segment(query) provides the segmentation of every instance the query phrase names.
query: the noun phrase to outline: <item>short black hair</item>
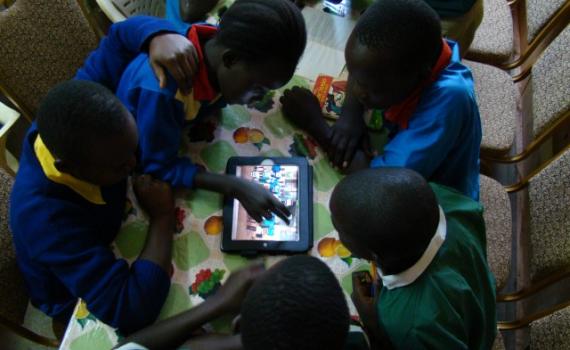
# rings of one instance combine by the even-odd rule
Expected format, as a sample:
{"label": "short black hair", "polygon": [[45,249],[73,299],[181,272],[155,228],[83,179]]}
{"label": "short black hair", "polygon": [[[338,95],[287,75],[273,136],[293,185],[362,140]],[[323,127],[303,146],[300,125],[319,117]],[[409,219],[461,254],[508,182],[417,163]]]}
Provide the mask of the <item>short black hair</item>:
{"label": "short black hair", "polygon": [[290,0],[237,0],[223,15],[220,21],[220,28],[217,39],[220,43],[244,56],[246,60],[255,61],[274,60],[290,64],[292,68],[296,66],[306,46],[307,34],[304,19],[299,9]]}
{"label": "short black hair", "polygon": [[404,168],[381,168],[361,170],[345,177],[335,188],[331,197],[331,211],[338,229],[360,245],[364,245],[377,256],[380,262],[389,256],[391,261],[398,260],[390,266],[381,266],[395,273],[403,271],[413,265],[423,254],[435,232],[439,221],[439,207],[434,193],[425,179],[415,171]]}
{"label": "short black hair", "polygon": [[354,34],[361,44],[372,50],[379,51],[388,50],[393,54],[394,58],[402,69],[419,69],[426,64],[430,67],[434,65],[439,55],[442,45],[442,39],[440,19],[436,12],[423,0],[376,0],[364,13],[358,21],[354,30]]}
{"label": "short black hair", "polygon": [[350,317],[344,294],[337,279],[329,268],[317,258],[308,256],[293,256],[282,261],[273,267],[253,285],[242,304],[241,313],[241,335],[244,349],[249,350],[286,350],[343,349],[348,332]]}
{"label": "short black hair", "polygon": [[110,136],[119,134],[124,130],[129,114],[118,98],[109,90],[101,85],[90,81],[70,80],[59,84],[52,88],[42,100],[38,110],[36,120],[38,131],[43,141],[52,154],[57,157],[68,161],[75,162],[90,157],[88,153],[97,139],[104,139]]}

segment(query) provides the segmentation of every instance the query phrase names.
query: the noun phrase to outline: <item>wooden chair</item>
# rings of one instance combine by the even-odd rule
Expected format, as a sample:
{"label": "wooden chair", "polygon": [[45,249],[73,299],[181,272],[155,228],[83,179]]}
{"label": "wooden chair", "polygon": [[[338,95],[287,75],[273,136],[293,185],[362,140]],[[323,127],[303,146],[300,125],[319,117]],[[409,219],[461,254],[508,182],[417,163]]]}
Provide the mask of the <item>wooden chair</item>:
{"label": "wooden chair", "polygon": [[467,55],[468,59],[494,65],[508,71],[527,64],[525,70],[542,51],[566,26],[570,17],[570,0],[484,0],[484,18]]}
{"label": "wooden chair", "polygon": [[[479,63],[464,61],[473,70],[483,126],[483,140],[481,150],[482,165],[486,167],[485,173],[500,179],[502,183],[510,185],[518,182],[546,159],[559,151],[569,142],[568,135],[570,128],[570,84],[570,52],[567,48],[570,37],[570,27],[568,27],[548,46],[534,64],[531,73],[520,83],[510,82],[507,74],[496,68]],[[507,174],[502,177],[496,174],[501,171]]]}
{"label": "wooden chair", "polygon": [[533,329],[528,327],[534,321],[570,305],[570,176],[570,144],[560,153],[536,169],[518,184],[506,189],[510,194],[515,205],[514,210],[513,263],[515,279],[510,292],[499,295],[499,301],[505,304],[512,316],[499,323],[499,329],[507,331],[516,331],[518,344],[528,344]]}
{"label": "wooden chair", "polygon": [[[518,92],[509,74],[502,70],[491,65],[465,60],[462,62],[471,69],[474,81],[474,86],[482,124],[481,158],[486,159],[490,153],[492,155],[497,154],[501,155],[510,153],[515,143],[515,134],[519,131],[516,127],[517,123],[517,104]],[[512,179],[505,179],[501,182],[507,183],[512,182]]]}
{"label": "wooden chair", "polygon": [[113,23],[124,20],[128,17],[138,15],[147,15],[160,17],[164,17],[166,9],[165,0],[95,0],[101,9]]}
{"label": "wooden chair", "polygon": [[83,13],[88,20],[91,26],[97,35],[99,39],[100,39],[107,34],[109,28],[112,23],[107,16],[102,10],[95,0],[77,0],[77,4],[78,3]]}
{"label": "wooden chair", "polygon": [[73,0],[55,0],[47,1],[19,0],[4,11],[0,12],[0,40],[2,47],[0,57],[0,93],[8,97],[27,120],[32,120],[39,102],[51,87],[59,82],[72,78],[87,56],[97,45],[98,41],[97,35],[82,12],[77,2]]}
{"label": "wooden chair", "polygon": [[513,19],[511,16],[511,9],[506,0],[484,0],[483,4],[484,8],[484,12],[483,19],[475,35],[475,37],[470,47],[466,57],[471,60],[481,62],[493,64],[499,66],[504,63],[509,62],[515,51],[514,44],[514,32]]}
{"label": "wooden chair", "polygon": [[497,295],[506,286],[510,271],[511,264],[512,234],[512,221],[510,200],[507,193],[502,185],[493,179],[481,174],[480,181],[480,201],[484,208],[484,218],[486,227],[487,243],[487,257],[490,269],[495,277],[496,283]]}
{"label": "wooden chair", "polygon": [[[511,271],[512,233],[512,220],[510,200],[505,189],[500,183],[493,179],[481,174],[480,181],[480,201],[484,208],[484,217],[486,229],[487,243],[487,258],[490,269],[495,278],[498,298],[500,300],[501,291],[506,287]],[[504,341],[501,333],[499,331],[492,350],[501,350],[505,349]]]}
{"label": "wooden chair", "polygon": [[530,349],[551,349],[566,350],[570,349],[570,305],[564,308],[547,315],[530,323]]}
{"label": "wooden chair", "polygon": [[[480,106],[483,128],[483,136],[481,152],[482,172],[497,179],[506,186],[516,184],[544,160],[563,147],[567,137],[570,122],[567,111],[561,110],[543,115],[537,110],[537,104],[544,111],[545,101],[552,101],[552,96],[561,96],[552,89],[565,90],[569,84],[552,84],[568,78],[569,69],[559,69],[551,67],[567,67],[568,55],[567,45],[568,39],[567,28],[570,21],[570,0],[484,0],[485,15],[467,57],[466,64],[472,68]],[[508,73],[513,83],[507,83],[507,75],[492,69],[487,65],[493,65]],[[555,69],[557,75],[548,74]],[[567,105],[569,100],[560,99]],[[546,149],[554,144],[552,151]]]}
{"label": "wooden chair", "polygon": [[15,0],[0,0],[0,6],[8,7],[12,5]]}
{"label": "wooden chair", "polygon": [[0,125],[1,123],[0,132],[0,167],[4,169],[9,175],[15,176],[18,169],[18,161],[14,155],[6,148],[6,143],[9,135],[12,129],[20,117],[21,114],[0,102]]}
{"label": "wooden chair", "polygon": [[51,347],[55,347],[59,346],[59,341],[55,339],[46,338],[22,326],[28,302],[27,292],[21,274],[17,265],[11,234],[8,225],[8,212],[9,196],[13,182],[13,177],[0,169],[0,247],[2,251],[0,259],[0,333],[5,333],[0,340],[0,347],[5,348],[12,348],[13,344],[3,342],[9,338],[25,338],[37,344]]}

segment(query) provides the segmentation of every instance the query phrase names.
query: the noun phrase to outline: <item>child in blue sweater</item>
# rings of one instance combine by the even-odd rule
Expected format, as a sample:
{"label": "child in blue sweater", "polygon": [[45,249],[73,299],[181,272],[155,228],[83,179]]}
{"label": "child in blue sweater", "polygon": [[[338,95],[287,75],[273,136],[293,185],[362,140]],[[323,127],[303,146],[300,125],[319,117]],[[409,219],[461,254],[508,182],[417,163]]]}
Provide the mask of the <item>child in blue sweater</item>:
{"label": "child in blue sweater", "polygon": [[268,191],[257,184],[233,176],[214,174],[203,171],[187,157],[178,157],[183,127],[217,111],[227,103],[240,104],[250,104],[263,98],[268,91],[284,85],[293,75],[297,64],[306,44],[306,32],[303,18],[297,7],[288,0],[237,0],[224,14],[218,27],[194,24],[186,35],[196,49],[198,56],[198,69],[192,81],[192,92],[186,96],[174,81],[169,80],[163,89],[154,77],[146,54],[141,54],[132,61],[122,76],[116,90],[116,94],[135,117],[140,137],[139,161],[143,172],[170,183],[173,187],[200,188],[218,192],[238,199],[251,216],[259,222],[262,217],[271,218],[273,212],[286,220],[289,211]]}
{"label": "child in blue sweater", "polygon": [[[405,167],[417,171],[427,179],[456,189],[475,200],[479,198],[479,151],[481,140],[481,123],[470,70],[460,63],[459,50],[455,42],[442,39],[440,22],[436,13],[423,0],[378,0],[372,4],[358,21],[348,41],[345,51],[349,76],[347,93],[340,119],[331,127],[324,121],[318,101],[309,91],[297,88],[285,92],[282,102],[285,115],[313,136],[328,153],[330,159],[336,166],[351,171],[367,167]],[[381,154],[373,157],[361,149],[365,127],[363,116],[365,109],[383,110],[383,124],[389,131],[389,140]]]}
{"label": "child in blue sweater", "polygon": [[[127,176],[135,166],[138,134],[134,120],[128,111],[110,91],[97,83],[75,80],[61,84],[50,91],[41,104],[36,119],[25,137],[20,165],[11,196],[10,226],[13,233],[18,263],[25,279],[33,305],[60,322],[67,322],[79,297],[83,299],[92,313],[101,320],[127,333],[147,325],[155,320],[168,293],[170,284],[171,248],[174,226],[172,193],[168,185],[145,176],[133,179],[134,189],[140,203],[149,216],[149,229],[145,244],[139,257],[130,265],[124,260],[116,258],[109,246],[117,234],[125,210]],[[113,26],[100,45],[114,52],[118,59],[101,66],[99,70],[81,70],[79,77],[107,83],[112,82],[137,52],[148,46],[159,45],[163,49],[158,56],[166,59],[159,59],[151,52],[152,63],[173,68],[170,58],[184,52],[191,52],[191,46],[183,36],[156,35],[171,30],[169,22],[154,22],[144,18],[136,18]]]}

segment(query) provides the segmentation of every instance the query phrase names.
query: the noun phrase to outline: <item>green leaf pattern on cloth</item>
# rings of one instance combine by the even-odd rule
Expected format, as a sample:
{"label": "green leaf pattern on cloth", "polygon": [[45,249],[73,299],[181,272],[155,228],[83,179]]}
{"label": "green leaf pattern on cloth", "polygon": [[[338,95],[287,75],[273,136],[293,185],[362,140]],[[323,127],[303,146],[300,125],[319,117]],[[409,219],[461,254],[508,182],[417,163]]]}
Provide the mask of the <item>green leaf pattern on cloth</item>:
{"label": "green leaf pattern on cloth", "polygon": [[223,109],[222,108],[221,125],[224,129],[231,130],[232,131],[240,126],[245,124],[251,120],[251,117],[248,111],[245,107],[237,105],[232,105],[227,107]]}
{"label": "green leaf pattern on cloth", "polygon": [[208,169],[213,172],[220,173],[225,171],[226,165],[228,159],[233,156],[237,156],[237,153],[229,142],[222,140],[209,145],[201,151],[201,157]]}
{"label": "green leaf pattern on cloth", "polygon": [[167,298],[158,318],[160,320],[173,316],[177,314],[190,308],[192,305],[190,298],[185,287],[177,283],[172,283]]}
{"label": "green leaf pattern on cloth", "polygon": [[179,270],[187,271],[190,268],[196,266],[204,261],[209,257],[210,253],[209,249],[204,242],[200,234],[191,231],[190,233],[177,236],[174,241],[173,252],[173,259],[176,266]]}
{"label": "green leaf pattern on cloth", "polygon": [[330,218],[330,214],[327,208],[323,204],[319,203],[314,203],[313,207],[314,227],[313,238],[315,242],[316,242],[329,233],[334,230],[332,222]]}
{"label": "green leaf pattern on cloth", "polygon": [[190,209],[192,215],[197,218],[203,219],[222,209],[222,195],[217,193],[205,190],[198,189],[192,191],[189,196],[186,202],[187,205]]}
{"label": "green leaf pattern on cloth", "polygon": [[110,338],[108,330],[103,327],[104,326],[99,326],[81,335],[72,341],[68,349],[75,350],[92,350],[109,349],[113,347],[113,343]]}
{"label": "green leaf pattern on cloth", "polygon": [[148,225],[144,222],[138,221],[134,221],[123,226],[120,231],[115,240],[115,244],[122,256],[127,259],[131,259],[136,257],[141,252],[145,242],[148,229]]}

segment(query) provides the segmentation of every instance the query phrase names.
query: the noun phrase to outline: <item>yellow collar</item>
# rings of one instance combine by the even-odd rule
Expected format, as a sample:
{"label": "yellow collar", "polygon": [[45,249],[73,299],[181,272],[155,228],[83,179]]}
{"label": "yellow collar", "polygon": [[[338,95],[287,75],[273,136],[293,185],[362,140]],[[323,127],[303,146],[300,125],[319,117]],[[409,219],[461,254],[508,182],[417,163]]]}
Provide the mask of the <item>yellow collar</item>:
{"label": "yellow collar", "polygon": [[55,166],[55,160],[53,156],[42,140],[39,134],[34,143],[34,147],[35,153],[44,173],[49,180],[66,186],[70,188],[80,195],[85,199],[94,204],[102,205],[106,204],[102,197],[101,190],[99,186],[90,183],[76,178],[68,174],[60,172]]}
{"label": "yellow collar", "polygon": [[[183,95],[181,91],[177,90],[175,97],[175,99],[183,103],[184,107],[185,119],[188,121],[194,120],[197,116],[199,112],[202,105],[201,101],[195,99],[193,92],[192,92],[187,95]],[[213,100],[208,103],[209,106],[217,102],[222,96],[221,94],[218,94]]]}

